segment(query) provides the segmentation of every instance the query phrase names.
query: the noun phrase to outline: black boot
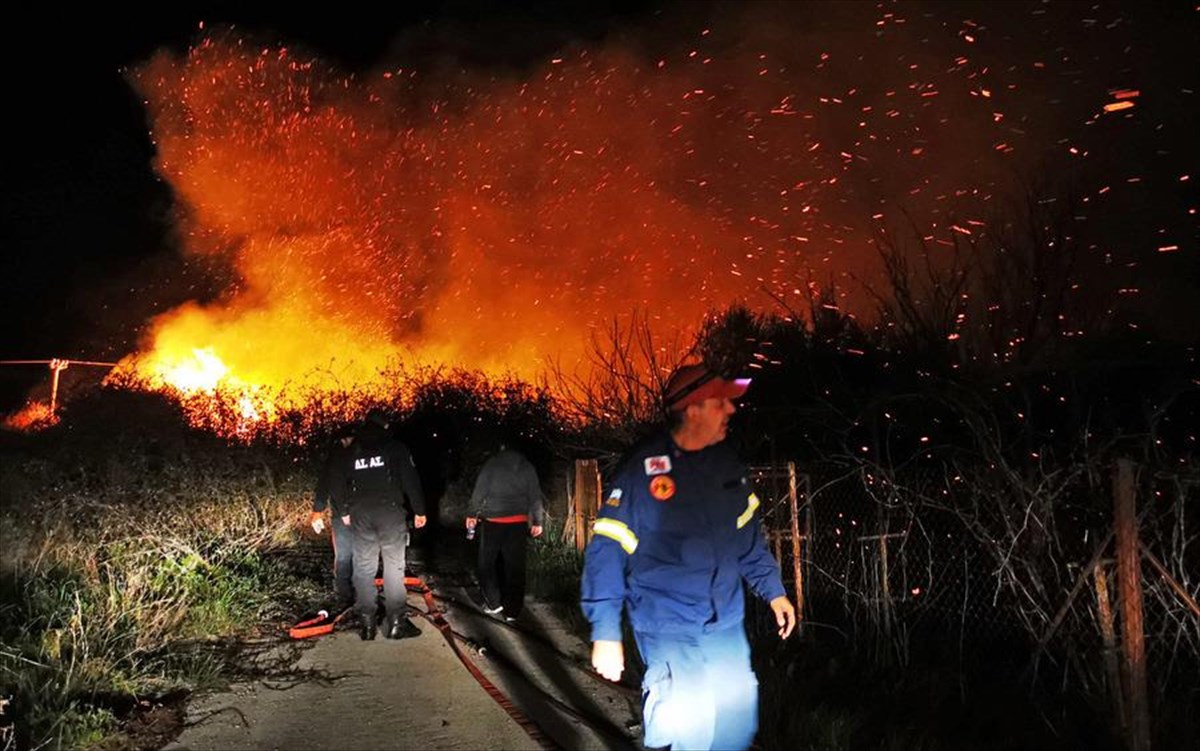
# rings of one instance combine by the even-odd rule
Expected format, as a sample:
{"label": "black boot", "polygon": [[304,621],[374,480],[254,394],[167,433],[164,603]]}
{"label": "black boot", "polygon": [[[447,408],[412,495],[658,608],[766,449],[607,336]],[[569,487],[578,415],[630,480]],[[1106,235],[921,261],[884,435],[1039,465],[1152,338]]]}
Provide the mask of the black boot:
{"label": "black boot", "polygon": [[385,636],[389,639],[400,639],[409,638],[417,636],[421,633],[419,628],[406,617],[402,615],[396,614],[389,617]]}
{"label": "black boot", "polygon": [[362,640],[367,641],[375,640],[377,633],[376,619],[372,616],[360,615],[360,636]]}

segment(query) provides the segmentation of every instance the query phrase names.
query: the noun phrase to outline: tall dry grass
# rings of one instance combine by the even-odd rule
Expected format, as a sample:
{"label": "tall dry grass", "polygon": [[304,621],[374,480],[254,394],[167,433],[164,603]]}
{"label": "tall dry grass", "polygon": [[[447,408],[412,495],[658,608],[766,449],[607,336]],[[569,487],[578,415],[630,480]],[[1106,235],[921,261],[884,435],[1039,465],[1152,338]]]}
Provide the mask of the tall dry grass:
{"label": "tall dry grass", "polygon": [[108,393],[94,403],[83,404],[58,427],[35,437],[4,437],[1,467],[3,549],[0,571],[0,693],[8,699],[6,748],[77,748],[97,744],[118,730],[121,709],[134,701],[218,684],[227,670],[228,651],[218,648],[224,638],[253,631],[273,616],[281,616],[290,600],[313,597],[313,585],[292,573],[278,553],[294,543],[311,484],[307,463],[263,447],[233,446],[187,429],[167,404],[148,396]]}

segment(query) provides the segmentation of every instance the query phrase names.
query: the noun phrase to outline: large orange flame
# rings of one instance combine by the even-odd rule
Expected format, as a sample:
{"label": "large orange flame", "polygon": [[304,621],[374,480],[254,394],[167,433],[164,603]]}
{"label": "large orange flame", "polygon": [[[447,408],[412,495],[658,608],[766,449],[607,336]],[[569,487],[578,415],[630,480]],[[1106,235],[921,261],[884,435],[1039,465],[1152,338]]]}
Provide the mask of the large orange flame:
{"label": "large orange flame", "polygon": [[707,309],[747,292],[746,277],[762,279],[777,263],[769,254],[751,254],[730,265],[727,248],[744,244],[721,217],[705,217],[657,184],[669,163],[655,163],[661,134],[649,129],[615,130],[600,120],[659,96],[626,60],[597,65],[585,60],[573,74],[610,90],[602,99],[587,98],[554,69],[540,83],[488,82],[486,93],[471,93],[469,80],[438,96],[399,70],[360,82],[282,49],[251,50],[233,38],[203,41],[181,60],[162,53],[135,76],[153,115],[160,168],[190,212],[186,219],[189,252],[225,256],[240,278],[231,294],[214,305],[187,305],[158,319],[143,354],[128,362],[153,383],[166,383],[186,391],[294,383],[333,387],[362,386],[394,362],[447,363],[533,379],[552,357],[571,364],[585,355],[591,326],[640,307],[655,319],[693,326]]}
{"label": "large orange flame", "polygon": [[[365,386],[395,364],[444,364],[534,379],[552,359],[569,367],[587,357],[593,329],[639,310],[659,333],[695,329],[705,312],[740,300],[762,308],[807,292],[806,279],[833,280],[862,269],[881,201],[863,196],[989,197],[986,192],[913,163],[949,145],[996,158],[992,103],[970,104],[980,84],[965,61],[934,83],[891,86],[879,79],[851,87],[824,75],[828,58],[811,38],[794,56],[811,67],[808,79],[781,75],[788,68],[750,45],[730,51],[717,64],[696,52],[654,63],[622,50],[579,51],[519,77],[497,78],[466,72],[428,76],[398,67],[350,76],[314,56],[219,33],[207,36],[181,57],[163,51],[130,75],[150,111],[159,171],[178,194],[185,250],[226,262],[236,279],[219,301],[186,305],[157,318],[140,351],[118,369],[192,394],[224,388],[249,395],[294,384],[322,390]],[[968,110],[974,130],[946,124],[929,92]],[[870,173],[873,158],[903,157],[881,172]],[[992,179],[978,159],[969,166],[981,185]],[[906,59],[901,75],[916,76]]]}

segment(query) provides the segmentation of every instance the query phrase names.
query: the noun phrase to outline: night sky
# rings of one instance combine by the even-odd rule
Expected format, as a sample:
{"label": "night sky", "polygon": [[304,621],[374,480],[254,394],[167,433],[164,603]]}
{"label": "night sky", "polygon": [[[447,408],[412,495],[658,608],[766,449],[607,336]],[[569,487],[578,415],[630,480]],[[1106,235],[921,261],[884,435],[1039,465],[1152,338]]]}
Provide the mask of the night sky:
{"label": "night sky", "polygon": [[[145,320],[187,299],[217,294],[210,279],[183,262],[174,233],[174,192],[152,168],[153,151],[145,109],[124,74],[162,48],[182,53],[202,34],[201,27],[242,29],[261,39],[301,45],[351,71],[368,70],[397,49],[414,61],[454,58],[467,64],[519,69],[569,43],[598,41],[626,22],[652,17],[659,9],[646,2],[526,3],[500,10],[491,2],[396,3],[386,8],[333,13],[326,8],[299,10],[296,4],[192,3],[145,7],[128,16],[108,8],[75,10],[65,16],[56,10],[32,10],[28,22],[8,27],[4,54],[10,76],[10,118],[2,156],[0,232],[4,321],[0,338],[0,360],[63,357],[112,361],[132,351]],[[0,411],[14,407],[34,384],[47,380],[41,367],[0,367]]]}
{"label": "night sky", "polygon": [[[328,67],[328,76],[302,79],[305,87],[352,79],[346,98],[323,100],[386,143],[373,153],[349,142],[339,164],[380,184],[404,172],[414,153],[433,150],[417,185],[348,213],[344,230],[358,238],[375,233],[372,216],[384,215],[380,244],[421,232],[437,239],[380,253],[404,268],[377,291],[412,303],[369,315],[393,341],[427,342],[441,333],[438,318],[485,292],[454,280],[464,273],[503,274],[508,263],[523,285],[541,260],[561,253],[567,261],[535,282],[564,292],[545,301],[547,309],[611,311],[639,301],[660,302],[656,287],[680,274],[641,254],[647,246],[717,274],[687,277],[691,288],[661,293],[663,298],[704,291],[706,305],[741,300],[769,309],[755,289],[783,290],[805,276],[846,287],[868,277],[872,226],[905,215],[970,233],[992,207],[1035,182],[1080,199],[1089,229],[1089,280],[1126,298],[1121,313],[1148,335],[1194,339],[1200,308],[1197,180],[1200,78],[1194,61],[1200,13],[1194,3],[793,3],[751,4],[673,3],[408,4],[388,11],[235,11],[220,4],[192,12],[145,10],[124,18],[92,10],[10,24],[4,46],[9,79],[0,234],[4,312],[0,359],[63,357],[114,361],[137,350],[151,318],[191,300],[244,312],[280,305],[345,309],[345,286],[255,284],[254,275],[279,276],[279,268],[250,271],[253,245],[317,223],[323,242],[333,235],[326,216],[302,208],[271,225],[239,231],[246,244],[233,251],[211,252],[212,236],[228,238],[227,205],[178,195],[220,141],[180,147],[165,128],[152,137],[151,108],[169,120],[183,84],[148,105],[133,83],[154,57],[178,60],[215,30],[231,55],[235,39]],[[573,140],[580,148],[542,152],[529,146],[520,127],[479,123],[512,110],[530,91],[550,108],[598,103],[594,118],[563,114],[547,144]],[[0,409],[8,409],[45,372],[0,366]],[[228,143],[251,143],[264,155],[287,147],[283,135],[255,135],[234,108]],[[445,239],[460,219],[494,226],[503,216],[529,257],[499,253],[512,240],[471,228]],[[480,316],[495,315],[510,328],[524,320],[521,306],[496,296]],[[598,185],[651,186],[643,203],[610,198]],[[404,89],[382,87],[381,71],[417,71],[420,82]],[[508,173],[542,157],[554,167],[529,178]],[[293,81],[266,95],[284,117]],[[503,354],[510,343],[487,331],[474,344]],[[546,339],[577,335],[589,323],[582,319],[548,333]],[[470,172],[493,174],[484,188],[461,189]],[[663,320],[690,316],[693,308],[663,303]],[[453,111],[443,122],[428,113],[431,101]],[[588,227],[614,226],[610,237],[592,240]],[[649,218],[620,225],[641,204]],[[759,280],[742,288],[724,271]],[[1132,101],[1130,110],[1105,112],[1104,105]],[[381,119],[370,106],[389,107],[399,114]],[[280,167],[265,156],[248,171]],[[315,194],[296,192],[289,202],[305,205]],[[621,100],[622,77],[639,81]],[[573,156],[593,158],[578,175]],[[437,213],[429,227],[410,214]],[[155,167],[167,148],[168,174]],[[863,300],[846,291],[849,308]]]}

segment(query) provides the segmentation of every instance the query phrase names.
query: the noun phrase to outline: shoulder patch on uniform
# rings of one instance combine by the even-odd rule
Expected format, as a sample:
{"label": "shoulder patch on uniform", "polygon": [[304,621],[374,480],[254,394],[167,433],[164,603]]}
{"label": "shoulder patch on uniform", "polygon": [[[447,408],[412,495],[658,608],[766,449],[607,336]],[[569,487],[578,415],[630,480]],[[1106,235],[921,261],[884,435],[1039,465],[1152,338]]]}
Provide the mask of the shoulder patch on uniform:
{"label": "shoulder patch on uniform", "polygon": [[672,468],[669,455],[658,455],[645,458],[644,461],[645,474],[648,476],[662,475],[670,472]]}
{"label": "shoulder patch on uniform", "polygon": [[622,489],[616,488],[611,491],[609,496],[605,503],[607,506],[619,508],[622,496]]}
{"label": "shoulder patch on uniform", "polygon": [[656,499],[660,501],[665,501],[670,499],[675,494],[676,486],[674,480],[668,475],[660,475],[655,477],[650,481],[649,488],[651,495]]}

